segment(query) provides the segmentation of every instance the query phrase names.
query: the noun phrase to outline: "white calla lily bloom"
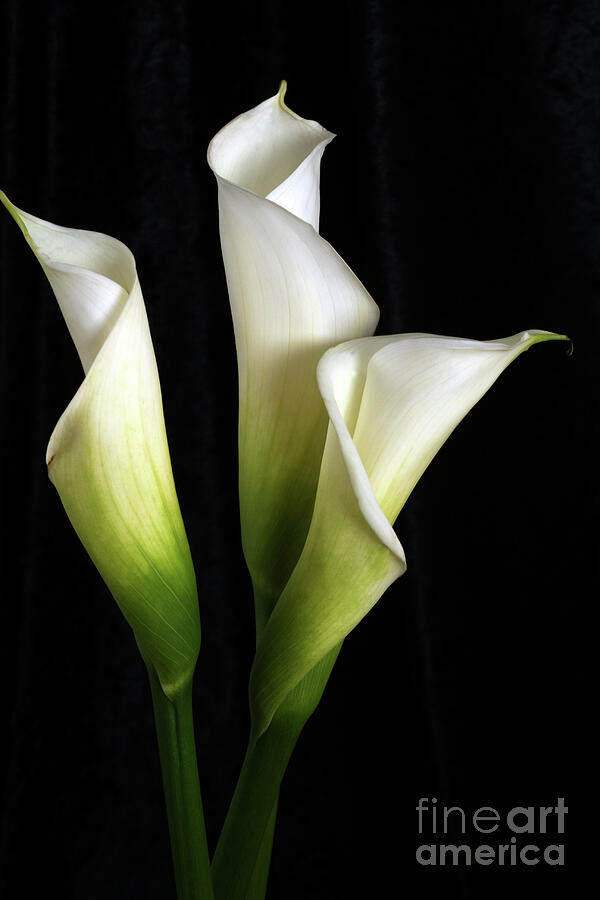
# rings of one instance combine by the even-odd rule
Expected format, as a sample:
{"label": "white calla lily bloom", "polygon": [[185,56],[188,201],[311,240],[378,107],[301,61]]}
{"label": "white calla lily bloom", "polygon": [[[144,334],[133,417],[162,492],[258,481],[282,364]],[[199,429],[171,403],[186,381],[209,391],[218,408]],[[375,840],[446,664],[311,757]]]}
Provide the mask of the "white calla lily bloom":
{"label": "white calla lily bloom", "polygon": [[255,588],[259,627],[266,621],[300,554],[309,526],[327,428],[327,417],[316,381],[317,362],[327,349],[349,339],[372,334],[378,321],[378,307],[336,251],[318,234],[320,159],[333,135],[316,123],[293,114],[284,103],[285,82],[278,94],[226,125],[211,141],[207,157],[218,183],[221,242],[234,327],[239,369],[239,431],[240,499],[243,547]]}
{"label": "white calla lily bloom", "polygon": [[131,626],[145,662],[156,672],[166,696],[172,696],[191,681],[201,641],[195,575],[174,486],[164,423],[160,385],[148,322],[133,256],[126,246],[108,235],[60,227],[19,210],[0,191],[0,198],[22,231],[51,284],[82,363],[86,377],[54,428],[47,450],[48,475],[58,491],[70,521]]}
{"label": "white calla lily bloom", "polygon": [[455,427],[514,359],[537,342],[567,339],[559,334],[531,330],[503,340],[486,342],[421,334],[409,334],[353,340],[327,351],[318,365],[318,383],[330,420],[311,525],[303,552],[260,640],[251,679],[251,700],[255,738],[265,731],[286,697],[317,664],[344,639],[406,568],[405,555],[392,525],[418,479]]}

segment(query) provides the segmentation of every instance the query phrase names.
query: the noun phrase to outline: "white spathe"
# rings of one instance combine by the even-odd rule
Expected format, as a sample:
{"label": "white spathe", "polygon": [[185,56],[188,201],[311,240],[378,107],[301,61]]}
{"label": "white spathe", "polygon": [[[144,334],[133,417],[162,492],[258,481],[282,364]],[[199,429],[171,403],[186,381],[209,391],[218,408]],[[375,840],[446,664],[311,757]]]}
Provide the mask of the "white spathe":
{"label": "white spathe", "polygon": [[423,334],[410,334],[365,338],[348,342],[326,352],[318,365],[318,383],[330,420],[312,520],[304,549],[261,638],[251,678],[251,700],[255,738],[267,729],[280,705],[311,669],[342,641],[406,567],[404,553],[392,525],[418,479],[454,428],[513,360],[535,343],[566,338],[546,331],[528,331],[502,340],[485,342]]}
{"label": "white spathe", "polygon": [[48,475],[58,491],[70,521],[129,622],[146,663],[153,667],[166,694],[172,696],[191,679],[199,650],[200,630],[194,570],[175,491],[165,430],[159,379],[145,307],[132,255],[126,246],[108,235],[59,227],[18,209],[0,191],[0,198],[15,219],[50,281],[81,360],[86,377],[54,429],[47,448]]}
{"label": "white spathe", "polygon": [[239,436],[242,538],[259,605],[259,618],[266,619],[298,559],[309,525],[327,427],[327,416],[316,384],[316,366],[324,351],[340,342],[374,332],[379,310],[365,289],[332,247],[318,235],[320,162],[324,148],[334,136],[315,122],[300,118],[284,105],[285,82],[278,94],[233,120],[212,139],[207,157],[218,183],[221,243],[232,313],[238,358],[240,401]]}

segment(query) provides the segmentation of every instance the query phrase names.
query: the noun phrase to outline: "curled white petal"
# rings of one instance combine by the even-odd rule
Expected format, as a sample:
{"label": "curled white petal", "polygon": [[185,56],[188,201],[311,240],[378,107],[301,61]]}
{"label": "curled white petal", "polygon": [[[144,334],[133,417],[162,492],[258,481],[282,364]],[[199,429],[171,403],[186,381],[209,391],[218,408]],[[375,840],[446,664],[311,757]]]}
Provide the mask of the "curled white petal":
{"label": "curled white petal", "polygon": [[366,521],[381,542],[391,550],[406,568],[404,551],[374,492],[368,473],[352,436],[362,407],[362,398],[370,362],[374,355],[396,338],[384,336],[350,342],[331,349],[324,356],[318,366],[317,375],[319,386],[330,420],[338,441],[346,471],[360,510]]}
{"label": "curled white petal", "polygon": [[260,197],[268,199],[310,224],[318,231],[320,203],[320,163],[325,147],[335,136],[316,122],[299,117],[288,108],[284,101],[286,85],[283,81],[278,94],[239,116],[227,125],[212,139],[208,151],[208,162],[218,179],[227,181]]}
{"label": "curled white petal", "polygon": [[105,235],[62,228],[21,211],[0,194],[2,200],[17,221],[51,283],[86,372],[85,379],[57,423],[47,447],[48,473],[82,542],[133,629],[144,660],[154,668],[166,693],[172,694],[191,678],[198,653],[200,632],[194,571],[174,486],[163,417],[160,385],[144,303],[132,254],[123,244]]}
{"label": "curled white petal", "polygon": [[266,596],[269,609],[279,595],[299,555],[308,530],[328,420],[316,383],[316,367],[321,354],[339,342],[373,333],[379,312],[369,294],[332,247],[317,234],[319,203],[319,168],[322,152],[333,135],[315,122],[302,119],[285,107],[282,91],[227,125],[212,139],[207,156],[218,182],[221,241],[237,346],[240,392],[240,501],[244,550],[258,596]]}
{"label": "curled white petal", "polygon": [[251,700],[256,737],[267,729],[282,702],[320,660],[336,647],[374,605],[391,582],[406,570],[404,553],[391,525],[422,472],[459,422],[517,356],[537,342],[565,337],[544,331],[528,331],[500,341],[483,342],[421,334],[373,337],[350,341],[326,352],[318,366],[318,382],[330,419],[311,525],[303,551],[260,640],[251,679]]}
{"label": "curled white petal", "polygon": [[[557,338],[552,333],[541,331],[526,331],[501,340],[480,341],[416,333],[374,338],[348,342],[327,352],[318,366],[319,387],[342,448],[349,474],[366,517],[385,543],[385,528],[381,519],[382,510],[388,522],[393,522],[422,473],[459,422],[491,386],[504,369],[521,353],[537,342]],[[351,418],[343,406],[339,383],[353,386],[354,401]],[[348,371],[351,364],[356,372],[349,378]]]}

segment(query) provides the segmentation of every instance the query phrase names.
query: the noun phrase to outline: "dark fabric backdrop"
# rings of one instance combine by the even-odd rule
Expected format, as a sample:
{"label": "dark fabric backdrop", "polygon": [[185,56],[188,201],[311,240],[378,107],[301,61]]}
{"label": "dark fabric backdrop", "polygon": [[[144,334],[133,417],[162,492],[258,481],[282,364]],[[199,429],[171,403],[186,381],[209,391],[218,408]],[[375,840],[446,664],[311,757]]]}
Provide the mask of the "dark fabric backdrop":
{"label": "dark fabric backdrop", "polygon": [[[240,547],[236,485],[236,356],[218,240],[216,188],[204,158],[209,139],[229,119],[274,94],[285,76],[290,108],[338,133],[323,162],[321,231],[360,277],[381,307],[380,332],[426,331],[488,340],[533,327],[569,333],[576,347],[570,358],[561,343],[538,346],[512,366],[452,436],[419,484],[396,524],[410,567],[347,641],[321,705],[302,737],[284,782],[269,900],[394,896],[465,898],[580,896],[593,856],[592,681],[597,655],[593,616],[596,600],[598,289],[600,220],[600,8],[593,0],[508,0],[498,3],[389,2],[216,4],[151,2],[86,5],[70,0],[3,0],[0,15],[1,186],[18,206],[60,224],[108,232],[130,245],[136,257],[156,349],[176,483],[197,569],[204,636],[195,694],[200,769],[211,847],[216,841],[244,750],[248,725],[246,688],[253,643],[251,599]],[[0,222],[3,575],[1,649],[2,897],[58,895],[65,900],[165,900],[174,894],[149,691],[130,631],[69,526],[43,465],[47,438],[82,377],[75,351],[43,274],[7,213]],[[565,835],[531,836],[531,844],[567,843],[566,866],[420,867],[414,849],[439,837],[418,834],[415,807],[420,796],[465,808],[555,805],[559,796],[569,805]],[[470,828],[464,842],[498,844]]]}

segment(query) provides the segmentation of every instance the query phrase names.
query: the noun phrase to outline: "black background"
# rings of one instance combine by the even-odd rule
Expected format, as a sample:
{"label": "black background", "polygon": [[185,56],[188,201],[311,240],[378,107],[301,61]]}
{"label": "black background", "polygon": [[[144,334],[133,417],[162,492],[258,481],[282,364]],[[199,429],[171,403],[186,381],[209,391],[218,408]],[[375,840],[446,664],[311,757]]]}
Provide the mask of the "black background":
{"label": "black background", "polygon": [[[576,346],[570,358],[563,343],[537,346],[513,365],[449,440],[414,492],[397,523],[410,568],[348,639],[321,705],[300,740],[283,787],[269,898],[432,897],[579,896],[593,862],[595,768],[591,769],[592,681],[597,655],[593,616],[596,599],[597,336],[600,173],[600,8],[590,0],[429,3],[410,2],[217,4],[209,11],[194,2],[100,3],[87,12],[74,0],[49,0],[44,5],[5,0],[0,13],[1,186],[18,206],[57,223],[108,232],[134,251],[155,343],[175,477],[198,576],[204,638],[195,691],[199,758],[210,843],[214,846],[244,750],[248,724],[246,689],[253,639],[251,599],[240,547],[236,485],[236,354],[218,240],[216,186],[204,159],[209,139],[229,119],[275,93],[281,77],[287,78],[289,107],[338,133],[323,161],[321,231],[356,272],[381,307],[380,332],[423,331],[489,340],[531,327],[568,332]],[[129,629],[76,539],[44,470],[45,443],[81,379],[79,363],[49,287],[14,223],[0,216],[1,377],[3,518],[1,634],[3,794],[1,896],[11,898],[55,889],[64,900],[174,898],[149,692]],[[465,808],[568,804],[566,866],[423,868],[414,863],[419,837],[415,809],[419,797]],[[469,829],[467,844],[498,843]],[[530,836],[543,846],[561,839]]]}

